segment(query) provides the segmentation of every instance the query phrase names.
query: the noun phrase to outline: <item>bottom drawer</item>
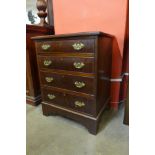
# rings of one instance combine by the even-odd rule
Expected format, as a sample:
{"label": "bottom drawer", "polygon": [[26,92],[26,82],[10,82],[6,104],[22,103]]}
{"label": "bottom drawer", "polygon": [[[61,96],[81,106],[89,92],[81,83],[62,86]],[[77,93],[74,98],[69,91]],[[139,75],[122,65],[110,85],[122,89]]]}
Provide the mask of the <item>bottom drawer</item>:
{"label": "bottom drawer", "polygon": [[95,115],[95,110],[96,108],[95,103],[95,99],[91,99],[87,97],[82,97],[78,95],[73,95],[67,92],[68,93],[60,91],[50,88],[42,88],[43,101],[48,102],[50,105],[50,103],[61,106],[66,108],[69,109],[83,113],[85,113],[91,115]]}

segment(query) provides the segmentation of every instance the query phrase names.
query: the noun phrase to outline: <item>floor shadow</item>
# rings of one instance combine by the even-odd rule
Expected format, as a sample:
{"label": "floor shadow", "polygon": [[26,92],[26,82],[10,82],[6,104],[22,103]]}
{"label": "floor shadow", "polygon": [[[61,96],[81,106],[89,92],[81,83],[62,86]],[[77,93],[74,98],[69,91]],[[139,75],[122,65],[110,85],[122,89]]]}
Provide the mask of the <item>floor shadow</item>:
{"label": "floor shadow", "polygon": [[[119,103],[118,111],[115,111],[110,109],[106,109],[103,113],[99,124],[99,128],[98,133],[104,130],[107,125],[111,122],[113,118],[118,117],[116,116],[120,115],[120,112],[121,114],[123,110],[124,112],[124,105],[122,102],[120,105]],[[123,116],[122,118],[122,125],[123,123]]]}

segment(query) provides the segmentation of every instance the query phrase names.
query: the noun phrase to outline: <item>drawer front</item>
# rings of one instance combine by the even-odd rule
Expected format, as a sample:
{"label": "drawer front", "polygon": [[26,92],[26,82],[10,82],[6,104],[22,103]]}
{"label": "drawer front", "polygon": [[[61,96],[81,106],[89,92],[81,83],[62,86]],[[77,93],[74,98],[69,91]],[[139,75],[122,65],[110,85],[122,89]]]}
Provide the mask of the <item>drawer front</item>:
{"label": "drawer front", "polygon": [[75,95],[73,95],[66,93],[54,90],[54,89],[45,88],[41,88],[43,89],[42,91],[43,101],[48,102],[50,105],[50,103],[61,106],[66,108],[69,109],[85,113],[92,115],[95,113],[95,101],[94,99],[90,99],[83,97]]}
{"label": "drawer front", "polygon": [[95,79],[92,77],[85,77],[69,75],[59,74],[58,73],[46,72],[40,71],[41,83],[43,85],[57,87],[70,90],[84,93],[89,94],[95,94]]}
{"label": "drawer front", "polygon": [[87,53],[93,53],[94,51],[94,39],[76,39],[74,40],[69,40],[49,41],[45,41],[37,42],[36,45],[37,52],[41,53],[44,52],[42,53],[58,52],[69,53],[74,52],[74,53],[78,52]]}
{"label": "drawer front", "polygon": [[75,57],[71,57],[49,56],[38,56],[39,67],[42,68],[55,69],[71,71],[75,71],[89,73],[93,73],[94,71],[94,58],[90,57],[83,58]]}

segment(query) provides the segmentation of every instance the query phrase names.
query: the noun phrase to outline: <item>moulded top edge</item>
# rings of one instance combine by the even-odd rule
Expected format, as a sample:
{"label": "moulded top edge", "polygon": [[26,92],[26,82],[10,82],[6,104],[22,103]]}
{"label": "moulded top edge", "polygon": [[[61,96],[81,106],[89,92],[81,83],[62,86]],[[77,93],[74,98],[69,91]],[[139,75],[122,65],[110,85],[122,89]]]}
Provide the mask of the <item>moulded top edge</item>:
{"label": "moulded top edge", "polygon": [[103,32],[97,31],[93,31],[95,32],[86,32],[72,33],[64,34],[50,35],[39,36],[33,37],[30,39],[37,40],[43,39],[58,38],[62,38],[73,37],[88,36],[101,36],[114,37],[111,35]]}

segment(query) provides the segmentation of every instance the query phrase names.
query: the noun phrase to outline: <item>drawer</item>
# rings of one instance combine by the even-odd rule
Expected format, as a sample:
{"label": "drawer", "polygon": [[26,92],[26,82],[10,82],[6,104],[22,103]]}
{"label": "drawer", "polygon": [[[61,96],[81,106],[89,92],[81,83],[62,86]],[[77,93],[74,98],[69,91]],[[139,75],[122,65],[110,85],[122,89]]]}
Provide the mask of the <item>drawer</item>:
{"label": "drawer", "polygon": [[94,39],[75,39],[73,40],[65,40],[49,41],[45,41],[37,42],[36,44],[36,48],[38,53],[42,52],[46,53],[55,52],[71,53],[72,52],[76,53],[79,52],[86,53],[90,53],[94,52]]}
{"label": "drawer", "polygon": [[91,99],[89,98],[83,97],[76,95],[74,95],[67,93],[52,89],[46,88],[47,87],[43,88],[42,87],[42,91],[43,101],[53,104],[61,106],[66,108],[69,109],[92,115],[95,113],[95,99]]}
{"label": "drawer", "polygon": [[75,71],[89,73],[93,73],[94,71],[94,58],[92,57],[84,57],[86,58],[82,57],[83,58],[77,57],[70,57],[54,56],[43,56],[39,55],[38,58],[39,67],[42,68],[55,69],[71,71]]}
{"label": "drawer", "polygon": [[84,77],[80,76],[66,75],[58,73],[46,72],[40,71],[41,84],[46,86],[50,86],[57,87],[70,90],[79,92],[89,94],[95,94],[95,78],[93,77]]}

